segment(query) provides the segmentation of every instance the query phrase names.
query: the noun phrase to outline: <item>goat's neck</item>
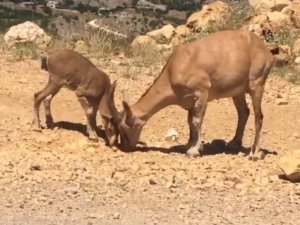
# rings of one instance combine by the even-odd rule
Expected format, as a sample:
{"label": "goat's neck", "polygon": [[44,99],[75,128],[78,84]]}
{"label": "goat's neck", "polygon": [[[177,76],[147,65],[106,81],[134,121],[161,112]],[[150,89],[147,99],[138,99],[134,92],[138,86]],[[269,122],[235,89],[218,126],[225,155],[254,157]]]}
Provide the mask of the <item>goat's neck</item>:
{"label": "goat's neck", "polygon": [[148,120],[156,113],[165,107],[174,104],[174,95],[172,90],[167,76],[163,76],[167,74],[161,74],[160,76],[145,93],[131,108],[132,112],[135,117],[137,117],[146,122]]}

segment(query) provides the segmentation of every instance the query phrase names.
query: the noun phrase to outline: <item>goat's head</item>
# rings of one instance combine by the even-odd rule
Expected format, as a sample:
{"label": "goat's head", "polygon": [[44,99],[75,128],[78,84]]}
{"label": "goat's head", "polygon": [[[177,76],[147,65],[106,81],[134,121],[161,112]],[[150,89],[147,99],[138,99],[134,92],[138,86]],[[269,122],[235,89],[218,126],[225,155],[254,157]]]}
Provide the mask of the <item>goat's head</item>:
{"label": "goat's head", "polygon": [[121,117],[119,124],[119,129],[121,141],[121,145],[124,150],[128,150],[126,151],[132,150],[135,148],[139,140],[139,138],[145,122],[138,118],[133,116],[132,112],[127,102],[123,100],[123,106],[124,110]]}
{"label": "goat's head", "polygon": [[[133,150],[136,146],[139,140],[140,135],[143,127],[145,123],[144,121],[134,116],[131,110],[127,101],[127,100],[123,99],[122,106],[123,104],[123,110],[120,114],[117,110],[114,102],[111,98],[110,105],[110,110],[115,113],[113,113],[114,121],[118,122],[117,123],[118,133],[119,131],[121,142],[121,148],[127,151]],[[115,85],[113,88],[113,85],[110,91],[110,97],[113,98],[115,89]]]}

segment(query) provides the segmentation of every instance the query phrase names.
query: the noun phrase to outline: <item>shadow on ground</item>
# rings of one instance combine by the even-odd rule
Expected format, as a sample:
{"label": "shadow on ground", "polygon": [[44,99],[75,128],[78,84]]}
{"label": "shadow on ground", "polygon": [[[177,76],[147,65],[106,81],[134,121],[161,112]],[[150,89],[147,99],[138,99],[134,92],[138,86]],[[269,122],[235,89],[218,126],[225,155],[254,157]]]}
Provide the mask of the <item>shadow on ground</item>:
{"label": "shadow on ground", "polygon": [[[229,147],[226,142],[226,141],[220,139],[216,139],[211,142],[204,143],[203,146],[203,152],[202,156],[213,155],[223,154],[236,155],[241,153],[245,155],[249,155],[251,148],[242,146],[240,147]],[[168,153],[166,154],[173,153],[186,154],[186,146],[184,145],[179,145],[169,148],[155,147],[151,146],[141,147],[137,147],[135,151],[145,152],[150,151],[158,151],[164,153]],[[264,156],[271,154],[276,156],[278,152],[270,150],[266,149],[262,149],[259,151],[263,151]]]}
{"label": "shadow on ground", "polygon": [[[63,129],[72,131],[76,131],[82,134],[87,137],[88,137],[87,129],[86,125],[80,123],[76,123],[65,121],[60,121],[55,123],[55,127],[60,128],[58,129]],[[99,127],[97,127],[96,132],[99,137],[105,140],[106,138],[104,130]]]}

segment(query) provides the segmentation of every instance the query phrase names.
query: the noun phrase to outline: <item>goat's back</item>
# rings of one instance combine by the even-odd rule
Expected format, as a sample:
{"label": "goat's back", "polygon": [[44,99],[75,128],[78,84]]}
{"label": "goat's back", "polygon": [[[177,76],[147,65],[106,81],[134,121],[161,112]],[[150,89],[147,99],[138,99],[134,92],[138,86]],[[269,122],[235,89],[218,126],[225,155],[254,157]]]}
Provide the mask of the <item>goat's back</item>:
{"label": "goat's back", "polygon": [[[47,57],[46,66],[45,66],[48,70],[50,75],[59,82],[64,82],[66,86],[73,90],[80,89],[88,89],[92,91],[95,97],[101,95],[103,91],[110,87],[110,82],[109,78],[106,73],[100,70],[88,59],[82,55],[74,51],[66,49],[54,49],[48,53]],[[42,61],[42,67],[43,65],[43,59]]]}
{"label": "goat's back", "polygon": [[234,95],[246,90],[249,83],[250,76],[265,76],[264,80],[268,75],[263,73],[265,67],[272,67],[273,56],[261,39],[251,32],[245,31],[229,30],[231,31],[222,31],[211,34],[205,37],[183,45],[177,48],[170,57],[167,63],[166,69],[170,81],[173,86],[178,87],[179,92],[182,87],[189,89],[210,89],[211,98],[228,97]]}

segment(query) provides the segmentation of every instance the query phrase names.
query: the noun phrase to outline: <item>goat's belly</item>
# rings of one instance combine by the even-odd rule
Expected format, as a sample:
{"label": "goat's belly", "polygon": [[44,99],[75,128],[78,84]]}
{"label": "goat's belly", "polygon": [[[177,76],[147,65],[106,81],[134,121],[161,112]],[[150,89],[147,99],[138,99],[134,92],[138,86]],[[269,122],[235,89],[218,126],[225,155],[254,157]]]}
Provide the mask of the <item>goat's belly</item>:
{"label": "goat's belly", "polygon": [[72,81],[66,80],[65,83],[65,88],[66,86],[69,90],[74,91],[76,90],[78,86],[77,83]]}
{"label": "goat's belly", "polygon": [[229,89],[225,89],[221,91],[211,91],[209,94],[209,101],[216,99],[223,98],[227,98],[237,96],[247,92],[247,88],[244,86],[239,86]]}

